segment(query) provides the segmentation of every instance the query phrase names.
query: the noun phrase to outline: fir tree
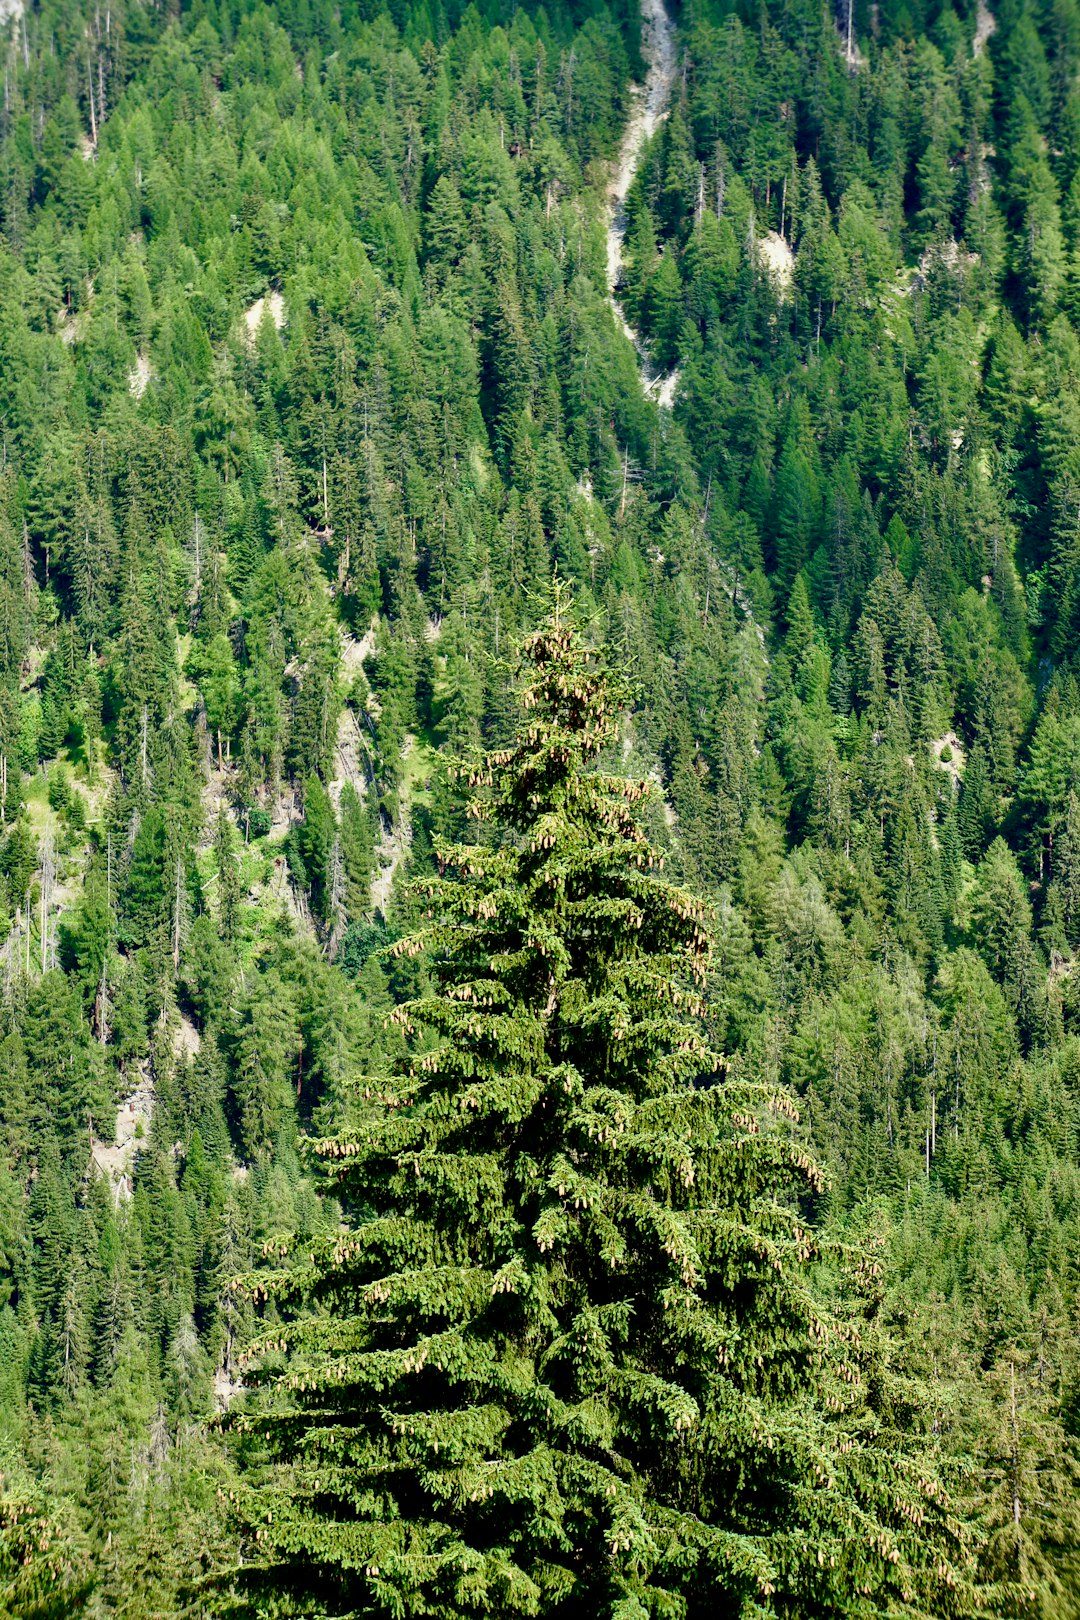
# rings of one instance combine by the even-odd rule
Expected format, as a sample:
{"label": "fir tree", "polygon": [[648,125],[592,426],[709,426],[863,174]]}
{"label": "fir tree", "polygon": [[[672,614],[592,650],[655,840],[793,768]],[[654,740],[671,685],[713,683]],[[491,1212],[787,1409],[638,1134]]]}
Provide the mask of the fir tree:
{"label": "fir tree", "polygon": [[617,691],[556,605],[554,616],[525,643],[519,739],[468,771],[474,817],[490,838],[441,852],[442,877],[418,883],[429,925],[394,950],[427,958],[433,989],[397,1012],[414,1045],[396,1080],[380,1082],[362,1127],[313,1146],[351,1217],[349,1229],[306,1241],[293,1267],[246,1280],[255,1299],[274,1297],[287,1316],[260,1345],[274,1402],[232,1419],[239,1431],[262,1436],[270,1454],[249,1511],[260,1561],[248,1584],[271,1583],[287,1613],[594,1616],[665,1614],[846,1614],[854,1587],[866,1612],[958,1610],[948,1514],[930,1460],[897,1446],[904,1400],[843,1312],[833,1319],[807,1288],[814,1241],[797,1208],[822,1182],[800,1144],[772,1121],[794,1112],[782,1092],[728,1074],[704,1036],[700,987],[711,957],[706,907],[665,880],[636,813],[649,787],[604,773],[599,756],[619,732]]}
{"label": "fir tree", "polygon": [[225,808],[221,805],[216,819],[214,833],[214,850],[218,884],[218,915],[222,939],[228,944],[232,943],[236,929],[241,896],[241,884],[238,860],[233,845],[230,821]]}

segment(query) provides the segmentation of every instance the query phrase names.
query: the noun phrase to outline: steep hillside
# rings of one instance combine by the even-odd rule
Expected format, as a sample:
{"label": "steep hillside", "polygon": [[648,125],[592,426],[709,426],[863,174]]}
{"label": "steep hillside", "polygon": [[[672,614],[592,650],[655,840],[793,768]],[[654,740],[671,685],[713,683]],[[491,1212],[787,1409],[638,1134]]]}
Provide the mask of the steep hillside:
{"label": "steep hillside", "polygon": [[[229,1289],[281,1231],[307,1239],[339,1228],[302,1139],[355,1124],[404,1047],[389,1011],[429,985],[430,960],[389,952],[420,916],[408,879],[437,872],[445,843],[475,833],[447,761],[510,738],[516,649],[566,581],[580,622],[626,680],[620,738],[607,763],[655,783],[647,824],[672,876],[711,902],[717,945],[706,994],[709,1037],[731,1066],[798,1103],[800,1140],[829,1176],[799,1207],[809,1229],[875,1256],[874,1317],[905,1378],[904,1416],[949,1469],[985,1613],[1080,1613],[1075,1497],[1080,1209],[1080,529],[1080,23],[1073,0],[1005,5],[644,3],[334,5],[208,0],[173,9],[43,3],[1,9],[6,89],[0,116],[0,1388],[0,1605],[13,1615],[170,1615],[218,1601],[189,1583],[240,1556],[228,1503],[253,1459],[207,1421],[240,1393],[244,1349],[270,1308]],[[878,1612],[883,1599],[852,1591],[849,1613]]]}

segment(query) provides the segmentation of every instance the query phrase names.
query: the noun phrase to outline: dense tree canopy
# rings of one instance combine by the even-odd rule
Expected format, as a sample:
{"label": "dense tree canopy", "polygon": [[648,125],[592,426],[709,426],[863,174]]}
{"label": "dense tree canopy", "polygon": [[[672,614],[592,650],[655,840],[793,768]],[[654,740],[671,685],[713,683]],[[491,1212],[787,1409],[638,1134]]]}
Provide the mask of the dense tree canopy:
{"label": "dense tree canopy", "polygon": [[[606,234],[611,172],[655,43],[631,0],[137,5],[46,1],[6,17],[0,160],[0,1613],[148,1616],[287,1599],[303,1548],[318,1554],[317,1598],[454,1613],[482,1603],[665,1618],[725,1599],[731,1613],[1080,1614],[1076,1488],[1080,1202],[1080,419],[1080,29],[1074,0],[749,4],[688,0],[674,13],[667,106],[633,170],[616,295],[641,354],[610,307]],[[585,630],[573,681],[592,682],[600,648],[622,676],[576,725],[544,685],[522,731],[507,660],[536,653],[556,571]],[[386,1477],[356,1519],[392,1556],[340,1557],[347,1492],[315,1454],[318,1414],[336,1413]],[[420,1343],[459,1335],[469,1357],[405,1373]],[[454,1479],[496,1468],[502,1483],[484,1502],[457,1503]],[[231,1592],[238,1539],[265,1588]],[[513,796],[541,758],[552,768],[532,806]],[[354,1365],[347,1387],[328,1380],[335,1332]],[[450,760],[477,762],[478,819]]]}

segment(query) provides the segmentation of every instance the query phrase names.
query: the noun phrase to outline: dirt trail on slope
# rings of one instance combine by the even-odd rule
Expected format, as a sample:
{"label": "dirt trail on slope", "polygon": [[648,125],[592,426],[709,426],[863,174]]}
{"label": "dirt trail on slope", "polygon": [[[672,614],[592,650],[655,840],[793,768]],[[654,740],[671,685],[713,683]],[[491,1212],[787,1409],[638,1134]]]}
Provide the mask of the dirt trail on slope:
{"label": "dirt trail on slope", "polygon": [[981,55],[991,37],[996,31],[997,26],[995,17],[985,0],[978,0],[977,10],[976,27],[973,43],[973,56],[977,58]]}
{"label": "dirt trail on slope", "polygon": [[[627,228],[626,203],[645,145],[666,117],[677,68],[675,27],[664,0],[641,0],[642,51],[648,66],[645,85],[630,88],[633,106],[620,148],[617,169],[609,195],[609,220],[607,234],[607,264],[609,299],[619,326],[638,352],[643,390],[665,408],[672,408],[679,376],[677,368],[666,376],[653,370],[640,335],[630,326],[616,296]],[[753,604],[731,569],[719,559],[715,559],[723,584],[747,620],[767,661],[764,629],[754,619]]]}
{"label": "dirt trail on slope", "polygon": [[643,388],[665,407],[671,408],[678,379],[677,369],[666,376],[653,370],[641,338],[630,326],[615,295],[623,263],[623,250],[627,227],[626,203],[645,145],[667,115],[677,58],[674,25],[663,0],[641,0],[642,26],[642,49],[648,68],[645,85],[631,86],[632,109],[620,148],[617,169],[609,196],[610,214],[607,236],[607,265],[610,302],[622,331],[634,345],[640,358]]}

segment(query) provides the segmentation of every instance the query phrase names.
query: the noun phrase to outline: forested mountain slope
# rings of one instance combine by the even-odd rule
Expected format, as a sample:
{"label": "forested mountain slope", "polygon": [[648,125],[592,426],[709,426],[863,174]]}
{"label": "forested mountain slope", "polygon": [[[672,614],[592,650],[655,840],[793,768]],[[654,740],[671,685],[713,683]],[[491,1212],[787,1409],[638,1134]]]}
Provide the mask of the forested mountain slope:
{"label": "forested mountain slope", "polygon": [[504,660],[546,610],[553,572],[573,586],[578,616],[632,681],[613,762],[656,783],[649,830],[675,876],[714,904],[718,945],[706,993],[711,1037],[736,1072],[794,1094],[806,1142],[830,1176],[805,1209],[823,1232],[879,1247],[881,1319],[924,1393],[922,1416],[956,1474],[990,1613],[1080,1613],[1076,1476],[1080,1168],[1080,14],[1073,0],[971,6],[689,1],[676,13],[669,98],[627,189],[617,301],[668,401],[647,390],[608,289],[611,178],[647,66],[635,5],[214,0],[182,7],[42,1],[6,21],[0,132],[0,1367],[0,1600],[12,1616],[204,1613],[192,1581],[238,1556],[228,1506],[241,1456],[206,1420],[238,1395],[243,1349],[266,1313],[230,1287],[275,1235],[337,1228],[300,1141],[353,1120],[358,1078],[387,1071],[404,1040],[385,1015],[426,986],[426,961],[384,952],[418,917],[407,885],[467,823],[445,758],[506,741],[515,722]]}

